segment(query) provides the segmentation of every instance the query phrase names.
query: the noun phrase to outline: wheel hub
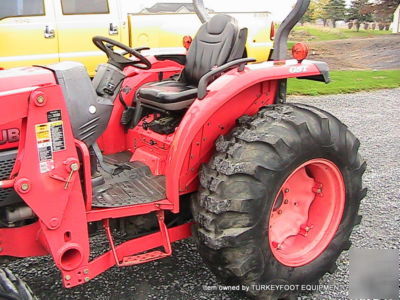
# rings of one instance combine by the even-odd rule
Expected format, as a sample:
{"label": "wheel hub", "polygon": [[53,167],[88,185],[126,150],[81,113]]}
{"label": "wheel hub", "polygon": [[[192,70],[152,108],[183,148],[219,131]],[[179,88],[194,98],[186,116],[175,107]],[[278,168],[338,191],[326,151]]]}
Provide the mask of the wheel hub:
{"label": "wheel hub", "polygon": [[323,159],[313,159],[303,164],[291,173],[280,189],[275,199],[272,211],[269,220],[269,243],[274,255],[282,264],[293,267],[305,265],[313,260],[323,252],[333,238],[341,221],[345,200],[345,190],[343,178],[337,166],[330,161]]}

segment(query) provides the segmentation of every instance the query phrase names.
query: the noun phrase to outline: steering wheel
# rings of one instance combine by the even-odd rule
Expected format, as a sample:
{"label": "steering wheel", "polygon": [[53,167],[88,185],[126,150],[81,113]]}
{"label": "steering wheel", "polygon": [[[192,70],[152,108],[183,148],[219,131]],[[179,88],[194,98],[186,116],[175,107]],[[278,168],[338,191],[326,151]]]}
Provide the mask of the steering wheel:
{"label": "steering wheel", "polygon": [[[93,39],[93,43],[108,56],[108,63],[122,70],[126,67],[130,65],[140,69],[147,70],[151,68],[151,62],[146,58],[140,54],[140,48],[136,50],[130,47],[119,42],[106,37],[99,36],[95,36]],[[123,56],[123,54],[118,53],[113,50],[113,45],[125,51],[125,54],[131,54],[139,60],[132,60]]]}

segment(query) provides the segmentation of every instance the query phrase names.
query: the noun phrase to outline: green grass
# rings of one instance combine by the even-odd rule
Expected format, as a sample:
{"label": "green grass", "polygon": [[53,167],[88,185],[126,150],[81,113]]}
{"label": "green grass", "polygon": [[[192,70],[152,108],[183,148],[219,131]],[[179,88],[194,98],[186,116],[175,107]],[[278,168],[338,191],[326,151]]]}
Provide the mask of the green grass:
{"label": "green grass", "polygon": [[293,48],[292,47],[298,42],[290,41],[288,43],[288,48],[289,50]]}
{"label": "green grass", "polygon": [[301,41],[322,41],[343,39],[356,38],[365,38],[378,36],[382,35],[391,34],[391,31],[367,30],[361,29],[357,33],[357,31],[353,29],[337,28],[323,27],[317,26],[310,25],[306,26],[295,26],[294,31],[295,40],[297,40],[296,37],[300,37]]}
{"label": "green grass", "polygon": [[288,94],[293,95],[309,95],[314,96],[318,95],[339,94],[387,88],[395,88],[400,87],[400,70],[367,71],[331,71],[331,83],[327,84],[308,80],[290,79],[288,83]]}

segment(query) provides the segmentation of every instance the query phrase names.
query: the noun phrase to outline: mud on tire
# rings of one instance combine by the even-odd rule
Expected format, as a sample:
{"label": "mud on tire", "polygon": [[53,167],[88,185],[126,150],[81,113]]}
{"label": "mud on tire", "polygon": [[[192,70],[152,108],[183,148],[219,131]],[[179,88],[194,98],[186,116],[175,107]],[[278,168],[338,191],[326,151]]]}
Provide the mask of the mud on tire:
{"label": "mud on tire", "polygon": [[39,299],[35,297],[32,292],[28,285],[17,276],[12,273],[9,269],[5,268],[0,270],[0,299],[9,300],[36,300]]}
{"label": "mud on tire", "polygon": [[[366,164],[359,154],[359,140],[337,119],[329,113],[310,106],[298,104],[269,105],[253,117],[245,116],[238,121],[238,126],[227,136],[219,138],[216,144],[216,152],[208,164],[204,165],[200,173],[201,188],[192,202],[192,209],[195,220],[194,233],[200,254],[209,267],[223,283],[231,285],[241,284],[250,286],[255,285],[309,284],[317,282],[325,273],[334,271],[336,267],[335,262],[342,251],[348,249],[351,245],[349,238],[353,228],[361,220],[358,211],[361,199],[366,195],[366,189],[362,189],[362,176],[366,168]],[[269,216],[275,199],[280,188],[290,174],[303,163],[316,158],[321,158],[333,162],[341,172],[345,186],[345,200],[343,216],[334,237],[326,248],[317,258],[305,265],[297,267],[290,267],[282,264],[274,256],[270,248],[268,238],[268,226]],[[251,289],[250,293],[254,296],[286,297],[288,293],[268,292]]]}

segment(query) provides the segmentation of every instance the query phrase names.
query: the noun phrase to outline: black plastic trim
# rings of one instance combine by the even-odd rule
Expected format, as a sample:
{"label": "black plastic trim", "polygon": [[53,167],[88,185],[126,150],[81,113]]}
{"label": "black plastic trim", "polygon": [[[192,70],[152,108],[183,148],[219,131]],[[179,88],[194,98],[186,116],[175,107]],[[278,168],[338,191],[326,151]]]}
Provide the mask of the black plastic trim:
{"label": "black plastic trim", "polygon": [[[130,65],[140,69],[147,70],[151,68],[152,66],[149,60],[140,53],[141,50],[138,51],[120,42],[106,37],[100,36],[95,36],[91,39],[95,45],[106,54],[108,59],[108,63],[116,67],[121,70]],[[129,59],[118,53],[113,50],[114,46],[126,51],[127,54],[131,54],[139,60],[134,61]]]}
{"label": "black plastic trim", "polygon": [[199,82],[198,89],[198,99],[202,100],[203,99],[204,99],[207,94],[207,87],[210,82],[215,79],[216,76],[221,74],[235,67],[238,67],[239,72],[243,71],[246,64],[250,62],[254,62],[257,60],[253,58],[242,58],[227,63],[221,66],[214,69],[202,76],[202,77]]}
{"label": "black plastic trim", "polygon": [[313,61],[313,64],[317,67],[321,74],[319,75],[308,76],[298,77],[298,79],[304,79],[322,82],[324,82],[327,84],[331,82],[330,74],[329,71],[329,67],[327,63],[318,61]]}
{"label": "black plastic trim", "polygon": [[140,53],[142,51],[149,50],[152,48],[148,47],[136,47],[138,48],[133,48],[134,50]]}
{"label": "black plastic trim", "polygon": [[178,63],[181,65],[185,65],[186,63],[186,54],[163,54],[159,55],[155,55],[155,58],[160,61],[170,60]]}

